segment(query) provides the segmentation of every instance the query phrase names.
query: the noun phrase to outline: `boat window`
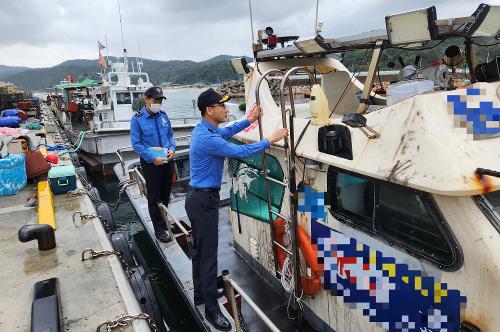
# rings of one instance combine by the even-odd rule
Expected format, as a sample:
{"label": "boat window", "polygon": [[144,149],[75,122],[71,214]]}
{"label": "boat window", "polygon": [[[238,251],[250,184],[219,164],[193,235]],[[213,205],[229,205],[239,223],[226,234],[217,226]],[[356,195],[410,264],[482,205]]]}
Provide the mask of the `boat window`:
{"label": "boat window", "polygon": [[338,171],[331,167],[328,173],[329,190],[333,190],[331,205],[333,215],[342,222],[346,222],[367,232],[404,248],[417,257],[426,259],[438,265],[444,269],[454,268],[462,262],[458,260],[457,246],[453,237],[431,196],[425,193],[388,183]]}
{"label": "boat window", "polygon": [[[266,190],[266,186],[264,176],[261,171],[262,163],[262,155],[258,154],[247,158],[232,158],[228,160],[228,172],[231,177],[232,184],[231,199],[231,210],[265,222],[269,222],[269,217]],[[280,181],[284,180],[284,174],[279,162],[273,155],[266,154],[267,172],[268,176]],[[269,186],[272,208],[277,211],[281,210],[284,192],[284,187],[271,181]]]}
{"label": "boat window", "polygon": [[144,105],[144,92],[133,92],[132,94],[133,96],[132,107],[134,111],[139,111]]}
{"label": "boat window", "polygon": [[366,226],[371,227],[372,225],[374,203],[374,185],[367,180],[346,174],[342,173],[338,173],[337,178],[336,203],[338,210],[357,219],[361,223]]}
{"label": "boat window", "polygon": [[130,92],[117,92],[116,95],[117,104],[119,105],[126,104],[131,104],[131,96]]}
{"label": "boat window", "polygon": [[486,193],[482,195],[476,196],[476,201],[479,206],[496,229],[500,234],[500,190],[494,192]]}

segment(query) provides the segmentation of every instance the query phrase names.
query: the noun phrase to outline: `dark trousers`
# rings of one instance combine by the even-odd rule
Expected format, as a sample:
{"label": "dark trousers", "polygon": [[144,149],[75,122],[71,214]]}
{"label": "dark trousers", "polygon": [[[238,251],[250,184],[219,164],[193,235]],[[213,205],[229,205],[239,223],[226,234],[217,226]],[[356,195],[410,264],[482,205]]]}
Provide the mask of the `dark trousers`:
{"label": "dark trousers", "polygon": [[206,312],[213,314],[219,310],[217,296],[217,260],[218,244],[219,198],[219,192],[202,192],[190,190],[185,202],[185,206],[188,217],[191,223],[193,239],[192,258],[193,281],[194,287],[194,294],[196,298],[203,298]]}
{"label": "dark trousers", "polygon": [[172,170],[170,163],[158,166],[147,162],[141,158],[141,164],[146,184],[149,213],[156,233],[166,231],[167,227],[162,218],[158,203],[161,202],[166,206],[168,206],[172,184]]}

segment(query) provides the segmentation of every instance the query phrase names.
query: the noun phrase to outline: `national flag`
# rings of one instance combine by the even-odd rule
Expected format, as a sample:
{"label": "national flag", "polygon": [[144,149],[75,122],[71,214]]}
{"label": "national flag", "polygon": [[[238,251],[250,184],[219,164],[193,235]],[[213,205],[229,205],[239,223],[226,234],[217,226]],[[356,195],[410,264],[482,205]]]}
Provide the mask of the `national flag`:
{"label": "national flag", "polygon": [[106,61],[105,60],[100,51],[99,49],[99,54],[98,63],[101,67],[106,69],[107,67]]}
{"label": "national flag", "polygon": [[101,44],[99,40],[98,42],[98,46],[99,50],[101,50],[105,49],[105,47],[102,43]]}

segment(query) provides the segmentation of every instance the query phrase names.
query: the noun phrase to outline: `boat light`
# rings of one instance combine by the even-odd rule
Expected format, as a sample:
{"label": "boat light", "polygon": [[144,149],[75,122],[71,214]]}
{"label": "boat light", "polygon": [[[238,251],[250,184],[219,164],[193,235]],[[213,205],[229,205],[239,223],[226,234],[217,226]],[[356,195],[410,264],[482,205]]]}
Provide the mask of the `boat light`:
{"label": "boat light", "polygon": [[365,127],[366,125],[367,120],[362,114],[358,113],[347,113],[349,114],[344,114],[341,121],[350,127],[355,128]]}
{"label": "boat light", "polygon": [[374,139],[380,137],[380,134],[372,128],[370,127],[366,124],[367,120],[362,114],[358,113],[347,113],[349,114],[344,114],[341,121],[350,127],[355,128],[359,128],[363,133],[367,137],[370,139]]}
{"label": "boat light", "polygon": [[274,33],[274,29],[273,31],[272,27],[266,27],[264,32],[265,32],[268,37],[267,40],[267,45],[268,49],[274,49],[277,45],[277,37]]}
{"label": "boat light", "polygon": [[237,74],[242,75],[248,74],[250,71],[250,70],[247,65],[247,61],[246,58],[242,57],[243,58],[235,58],[230,60],[230,63],[233,69]]}
{"label": "boat light", "polygon": [[294,42],[294,44],[298,49],[307,54],[321,53],[327,51],[332,51],[332,47],[328,44],[322,36],[318,34],[313,38],[303,39],[299,39]]}
{"label": "boat light", "polygon": [[473,37],[492,36],[498,38],[500,37],[500,6],[491,6],[483,3],[479,5],[479,6],[473,14],[472,17],[474,17],[474,21],[468,24],[464,29],[466,36],[470,38]]}
{"label": "boat light", "polygon": [[437,15],[435,6],[424,9],[387,16],[385,17],[387,33],[391,44],[396,45],[422,42],[430,40],[437,39],[438,35],[438,28],[436,24]]}

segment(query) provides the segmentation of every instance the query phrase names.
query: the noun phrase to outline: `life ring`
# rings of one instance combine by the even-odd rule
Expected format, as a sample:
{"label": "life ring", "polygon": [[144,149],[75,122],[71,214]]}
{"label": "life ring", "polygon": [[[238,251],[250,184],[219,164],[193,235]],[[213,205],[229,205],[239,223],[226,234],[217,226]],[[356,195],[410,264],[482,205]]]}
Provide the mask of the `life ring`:
{"label": "life ring", "polygon": [[[312,270],[312,277],[302,275],[300,280],[302,289],[306,296],[313,296],[318,293],[322,287],[321,280],[321,269],[318,263],[318,257],[317,252],[313,247],[309,235],[298,225],[298,237],[300,250],[306,261],[307,266]],[[282,245],[284,245],[285,225],[285,221],[281,218],[277,218],[273,223],[273,225],[275,240]],[[278,247],[276,253],[279,267],[282,268],[287,256],[286,252],[282,249]]]}

